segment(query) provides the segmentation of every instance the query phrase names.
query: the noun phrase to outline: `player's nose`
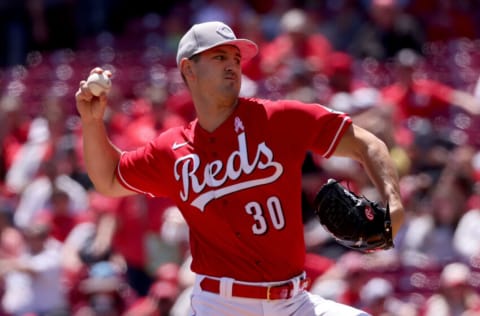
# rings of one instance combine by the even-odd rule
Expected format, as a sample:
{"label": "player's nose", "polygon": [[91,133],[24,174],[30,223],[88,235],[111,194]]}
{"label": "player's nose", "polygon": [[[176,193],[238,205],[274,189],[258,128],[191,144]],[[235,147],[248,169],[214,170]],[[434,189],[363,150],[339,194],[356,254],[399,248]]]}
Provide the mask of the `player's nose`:
{"label": "player's nose", "polygon": [[225,67],[225,71],[228,72],[235,73],[241,68],[235,60],[230,60],[226,63]]}

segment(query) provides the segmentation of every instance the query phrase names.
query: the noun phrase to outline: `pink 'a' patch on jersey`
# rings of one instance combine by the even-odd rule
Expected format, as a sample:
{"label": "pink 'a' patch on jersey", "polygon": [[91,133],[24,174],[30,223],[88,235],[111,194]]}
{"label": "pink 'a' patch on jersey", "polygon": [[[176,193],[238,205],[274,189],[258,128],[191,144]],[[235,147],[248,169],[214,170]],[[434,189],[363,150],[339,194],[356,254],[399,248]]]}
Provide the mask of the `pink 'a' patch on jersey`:
{"label": "pink 'a' patch on jersey", "polygon": [[240,99],[237,108],[227,120],[212,133],[205,131],[196,120],[185,127],[173,128],[161,134],[149,144],[134,151],[123,153],[117,171],[117,177],[123,185],[134,191],[154,196],[168,196],[176,202],[190,227],[190,242],[193,259],[192,270],[197,273],[254,282],[284,280],[302,272],[304,268],[305,248],[304,244],[301,205],[301,167],[307,151],[311,150],[328,158],[334,151],[343,134],[352,123],[346,114],[331,111],[318,104],[305,104],[295,101],[269,101],[257,99]]}

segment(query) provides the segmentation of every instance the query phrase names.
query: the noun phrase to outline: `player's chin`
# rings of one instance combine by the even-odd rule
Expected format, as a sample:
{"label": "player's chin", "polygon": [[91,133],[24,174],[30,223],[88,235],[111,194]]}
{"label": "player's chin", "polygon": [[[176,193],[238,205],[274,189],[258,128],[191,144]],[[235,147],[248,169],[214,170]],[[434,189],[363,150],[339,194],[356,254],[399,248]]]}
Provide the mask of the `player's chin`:
{"label": "player's chin", "polygon": [[223,82],[227,85],[226,86],[235,88],[239,90],[241,85],[240,81],[238,79],[234,78],[227,78],[223,80],[225,81]]}
{"label": "player's chin", "polygon": [[235,97],[238,96],[238,95],[240,91],[240,83],[238,82],[231,81],[227,81],[225,85],[223,90],[225,94],[227,94],[231,95]]}

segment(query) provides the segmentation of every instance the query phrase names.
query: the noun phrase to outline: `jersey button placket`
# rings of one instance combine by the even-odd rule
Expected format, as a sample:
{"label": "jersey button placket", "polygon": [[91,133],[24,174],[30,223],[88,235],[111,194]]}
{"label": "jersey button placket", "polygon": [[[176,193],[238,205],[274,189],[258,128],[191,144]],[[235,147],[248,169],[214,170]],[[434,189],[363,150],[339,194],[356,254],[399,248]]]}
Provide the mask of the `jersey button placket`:
{"label": "jersey button placket", "polygon": [[212,149],[211,154],[214,159],[217,159],[218,157],[219,156],[217,151],[214,146],[216,143],[216,138],[214,137],[210,137],[209,139],[209,143],[212,147],[210,148]]}

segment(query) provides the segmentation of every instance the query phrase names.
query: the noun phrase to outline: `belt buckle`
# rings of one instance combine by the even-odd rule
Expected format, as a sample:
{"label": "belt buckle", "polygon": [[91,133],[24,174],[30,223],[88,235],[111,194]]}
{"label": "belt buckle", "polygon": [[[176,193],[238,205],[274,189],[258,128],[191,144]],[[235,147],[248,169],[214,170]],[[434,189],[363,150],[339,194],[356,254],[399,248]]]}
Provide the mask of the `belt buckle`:
{"label": "belt buckle", "polygon": [[288,282],[288,283],[272,286],[268,286],[267,289],[267,301],[273,300],[272,299],[272,297],[271,290],[277,288],[282,288],[279,297],[279,299],[286,299],[291,297],[291,295],[293,288],[293,284],[292,282]]}

